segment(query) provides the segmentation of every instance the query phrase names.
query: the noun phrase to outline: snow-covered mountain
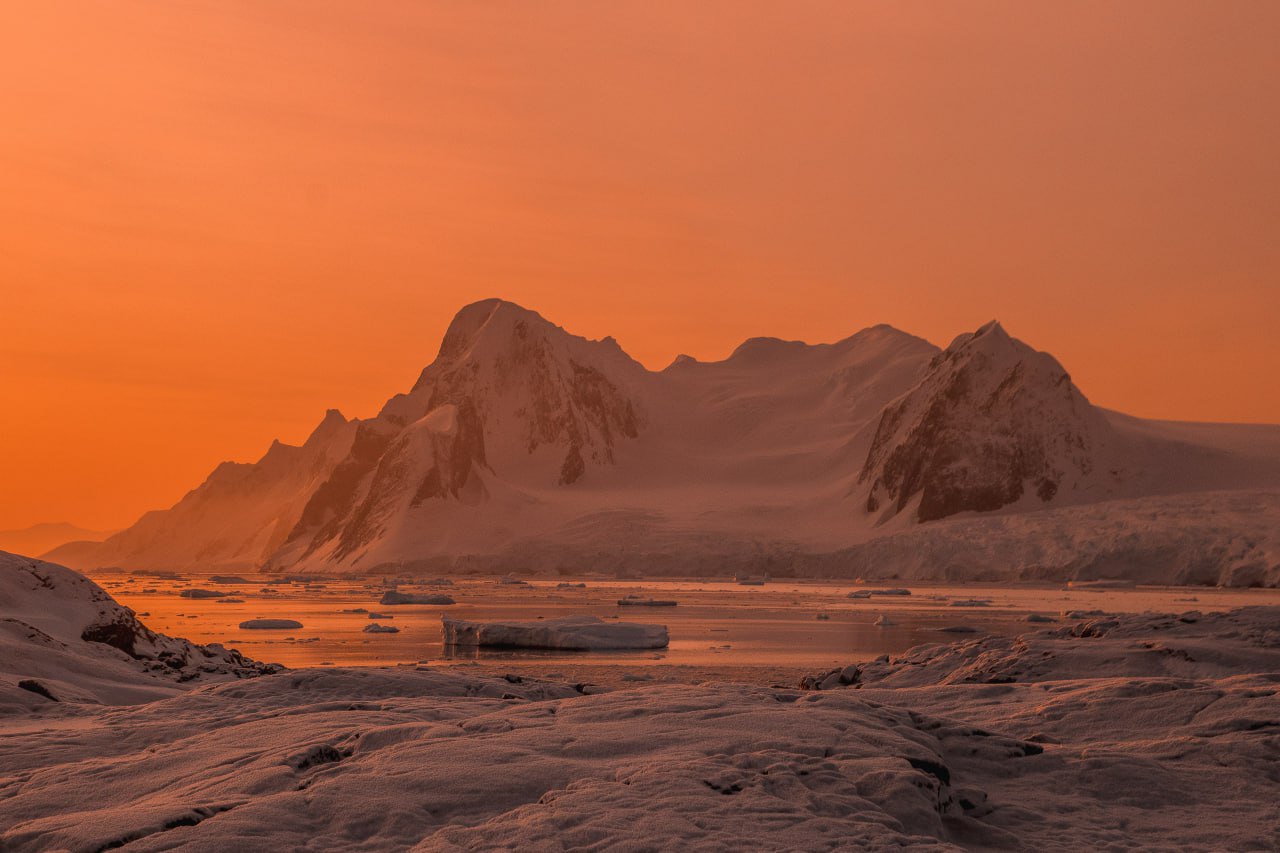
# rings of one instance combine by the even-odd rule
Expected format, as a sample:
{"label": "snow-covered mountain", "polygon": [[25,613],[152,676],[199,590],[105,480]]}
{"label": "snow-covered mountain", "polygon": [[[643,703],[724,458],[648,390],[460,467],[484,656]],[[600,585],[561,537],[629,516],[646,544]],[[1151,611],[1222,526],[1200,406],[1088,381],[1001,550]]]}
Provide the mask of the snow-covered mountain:
{"label": "snow-covered mountain", "polygon": [[87,541],[100,542],[117,531],[111,530],[95,530],[84,528],[67,522],[38,523],[26,528],[0,531],[0,549],[14,553],[40,554],[67,543],[77,541]]}
{"label": "snow-covered mountain", "polygon": [[998,510],[1032,495],[1042,503],[1096,499],[1113,494],[1121,473],[1112,457],[1113,431],[1105,416],[1089,403],[1054,357],[1011,338],[994,320],[973,333],[962,334],[930,362],[929,370],[920,383],[884,410],[858,481],[869,484],[866,510],[888,518],[911,507],[918,521],[932,521],[962,512]]}
{"label": "snow-covered mountain", "polygon": [[[280,552],[271,554],[270,565],[353,563],[368,554],[416,556],[415,536],[431,532],[431,517],[489,507],[494,511],[527,491],[568,488],[615,464],[622,446],[639,438],[643,417],[637,389],[647,373],[610,339],[597,342],[570,335],[533,312],[496,299],[465,307],[449,326],[438,355],[409,393],[393,397],[375,419],[359,424],[351,452],[325,484],[313,493]],[[477,546],[489,535],[481,530]]]}
{"label": "snow-covered mountain", "polygon": [[212,568],[252,566],[281,545],[298,520],[311,495],[330,480],[335,466],[350,455],[358,425],[331,409],[300,448],[275,441],[257,463],[223,462],[200,484],[170,509],[148,512],[134,525],[100,543],[76,541],[53,550],[55,561],[80,566],[166,567],[176,565],[200,565]]}
{"label": "snow-covered mountain", "polygon": [[831,345],[751,338],[721,362],[701,362],[683,355],[662,371],[650,371],[629,357],[612,338],[586,340],[509,301],[487,300],[463,308],[451,323],[437,355],[409,392],[392,397],[375,418],[349,422],[333,411],[301,448],[275,444],[258,464],[225,464],[170,510],[155,512],[103,543],[66,545],[49,556],[76,567],[299,569],[310,571],[589,570],[692,574],[756,568],[775,572],[831,571],[831,562],[860,544],[949,519],[1063,510],[1072,506],[1207,490],[1280,489],[1280,428],[1167,424],[1132,418],[1093,407],[1054,358],[1010,337],[996,322],[959,337],[945,350],[885,325],[869,328]]}

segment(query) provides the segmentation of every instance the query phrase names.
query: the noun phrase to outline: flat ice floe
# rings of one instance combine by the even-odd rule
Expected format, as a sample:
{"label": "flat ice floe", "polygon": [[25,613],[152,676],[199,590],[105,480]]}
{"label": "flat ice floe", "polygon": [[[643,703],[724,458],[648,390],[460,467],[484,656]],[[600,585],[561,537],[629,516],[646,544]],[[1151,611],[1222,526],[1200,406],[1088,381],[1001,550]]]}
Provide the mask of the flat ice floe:
{"label": "flat ice floe", "polygon": [[677,600],[637,596],[633,594],[617,600],[618,606],[637,606],[660,607],[674,607],[678,605]]}
{"label": "flat ice floe", "polygon": [[199,599],[207,598],[216,599],[226,597],[228,593],[221,591],[210,590],[198,588],[189,588],[181,591],[180,597],[184,598]]}
{"label": "flat ice floe", "polygon": [[665,648],[669,642],[667,628],[661,625],[624,622],[606,622],[593,616],[575,616],[535,621],[474,622],[443,616],[442,621],[445,646],[466,646],[551,649],[574,651],[645,649]]}
{"label": "flat ice floe", "polygon": [[404,593],[392,590],[384,593],[378,603],[384,605],[450,605],[455,604],[455,600],[450,596],[445,594],[425,593]]}
{"label": "flat ice floe", "polygon": [[303,624],[297,620],[273,618],[262,618],[243,621],[238,624],[241,629],[269,630],[302,628]]}

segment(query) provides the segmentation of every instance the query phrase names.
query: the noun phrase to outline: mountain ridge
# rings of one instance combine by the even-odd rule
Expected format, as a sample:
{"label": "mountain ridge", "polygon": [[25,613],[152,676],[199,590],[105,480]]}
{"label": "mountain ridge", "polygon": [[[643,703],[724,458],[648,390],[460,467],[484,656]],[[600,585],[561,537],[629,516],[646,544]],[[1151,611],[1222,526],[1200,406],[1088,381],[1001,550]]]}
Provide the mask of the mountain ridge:
{"label": "mountain ridge", "polygon": [[[1257,488],[1280,483],[1280,439],[1252,440],[1261,456],[1241,454],[1223,425],[1193,429],[1130,418],[1093,407],[1057,360],[1012,337],[996,320],[957,336],[945,349],[881,323],[831,344],[810,344],[761,336],[748,339],[720,362],[679,359],[660,371],[646,369],[609,337],[597,341],[574,335],[538,313],[498,298],[464,305],[449,325],[437,353],[407,392],[393,395],[373,418],[349,420],[332,409],[300,449],[276,442],[258,462],[221,467],[170,510],[156,511],[102,544],[64,547],[48,555],[75,567],[210,568],[381,571],[399,565],[456,565],[517,566],[524,551],[563,555],[563,570],[621,561],[621,549],[675,542],[661,560],[706,568],[720,555],[835,553],[879,537],[949,518],[1017,513],[1212,488]],[[642,533],[635,539],[620,538],[613,518]]]}

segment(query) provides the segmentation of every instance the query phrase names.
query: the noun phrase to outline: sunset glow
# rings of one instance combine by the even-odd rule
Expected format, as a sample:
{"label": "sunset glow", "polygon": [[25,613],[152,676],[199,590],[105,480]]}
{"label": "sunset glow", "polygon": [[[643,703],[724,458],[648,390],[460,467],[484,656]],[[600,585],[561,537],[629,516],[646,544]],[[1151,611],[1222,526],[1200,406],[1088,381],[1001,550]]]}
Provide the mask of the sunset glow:
{"label": "sunset glow", "polygon": [[415,380],[459,306],[487,296],[510,298],[586,337],[612,336],[652,370],[683,353],[713,361],[753,334],[830,342],[882,321],[941,345],[991,319],[1060,359],[1093,403],[1156,419],[1280,422],[1280,239],[1280,6],[1274,3],[786,4],[746,12],[740,4],[463,4],[287,2],[44,3],[4,4],[0,144],[0,381],[7,409],[0,451],[0,529],[65,518],[90,527],[123,527],[146,510],[170,505],[224,459],[257,459],[274,438],[299,443],[330,406],[363,418]]}
{"label": "sunset glow", "polygon": [[1194,0],[608,0],[36,0],[0,3],[0,761],[0,851],[468,851],[1279,850],[1280,465],[1280,1]]}

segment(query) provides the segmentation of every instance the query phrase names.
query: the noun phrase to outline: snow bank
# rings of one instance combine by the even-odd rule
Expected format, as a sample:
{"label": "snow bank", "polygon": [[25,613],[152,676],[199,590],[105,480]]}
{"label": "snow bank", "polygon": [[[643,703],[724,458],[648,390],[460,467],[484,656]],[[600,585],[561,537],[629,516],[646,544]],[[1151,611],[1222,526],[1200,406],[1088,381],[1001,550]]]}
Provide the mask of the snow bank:
{"label": "snow bank", "polygon": [[251,839],[254,849],[468,850],[473,849],[1019,849],[1272,849],[1276,831],[1274,744],[1280,712],[1274,681],[1280,644],[1280,608],[1214,614],[1093,620],[1029,635],[920,647],[896,659],[853,665],[824,676],[822,690],[771,689],[735,684],[651,684],[587,696],[571,687],[516,676],[489,678],[418,668],[308,670],[207,687],[160,702],[13,728],[0,738],[0,763],[8,774],[0,808],[0,848],[11,851],[233,849]]}
{"label": "snow bank", "polygon": [[1007,684],[1106,678],[1222,678],[1241,673],[1280,673],[1280,607],[1249,607],[1225,613],[1200,614],[1197,610],[1178,615],[1094,615],[1068,626],[1043,629],[1013,637],[987,636],[973,641],[917,646],[892,659],[885,657],[871,663],[853,665],[805,678],[805,687],[821,687],[833,673],[842,673],[839,683],[865,686],[915,687],[946,684]]}
{"label": "snow bank", "polygon": [[972,517],[918,526],[827,555],[798,556],[793,566],[796,575],[838,576],[842,574],[885,579],[967,581],[1087,581],[1106,580],[1177,585],[1280,586],[1280,492],[1218,492],[1117,501],[1020,514]]}
{"label": "snow bank", "polygon": [[0,716],[50,704],[51,698],[59,702],[123,704],[147,701],[171,695],[197,683],[255,676],[279,669],[246,659],[237,652],[215,644],[201,646],[153,632],[140,623],[133,612],[115,602],[101,587],[66,567],[0,551]]}

